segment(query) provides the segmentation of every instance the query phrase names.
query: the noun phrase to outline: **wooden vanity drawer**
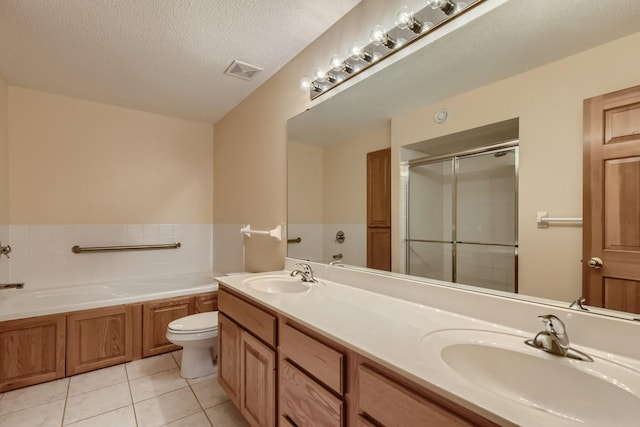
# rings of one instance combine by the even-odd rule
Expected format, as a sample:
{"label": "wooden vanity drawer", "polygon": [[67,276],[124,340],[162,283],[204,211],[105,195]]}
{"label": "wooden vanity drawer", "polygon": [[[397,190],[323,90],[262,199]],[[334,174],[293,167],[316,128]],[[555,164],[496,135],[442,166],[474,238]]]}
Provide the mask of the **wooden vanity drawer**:
{"label": "wooden vanity drawer", "polygon": [[359,411],[366,414],[377,422],[387,427],[425,426],[429,425],[440,426],[472,426],[473,424],[434,402],[427,399],[411,390],[361,364],[358,368],[358,399]]}
{"label": "wooden vanity drawer", "polygon": [[276,317],[241,299],[221,288],[218,297],[218,309],[243,327],[262,340],[273,347],[276,345]]}
{"label": "wooden vanity drawer", "polygon": [[280,366],[280,404],[281,419],[286,419],[288,423],[300,427],[344,427],[344,405],[342,401],[314,381],[287,361],[282,359]]}
{"label": "wooden vanity drawer", "polygon": [[283,355],[294,362],[327,386],[333,390],[340,394],[344,394],[344,386],[343,382],[344,374],[344,356],[339,352],[295,329],[288,325],[284,324],[281,330],[280,348]]}

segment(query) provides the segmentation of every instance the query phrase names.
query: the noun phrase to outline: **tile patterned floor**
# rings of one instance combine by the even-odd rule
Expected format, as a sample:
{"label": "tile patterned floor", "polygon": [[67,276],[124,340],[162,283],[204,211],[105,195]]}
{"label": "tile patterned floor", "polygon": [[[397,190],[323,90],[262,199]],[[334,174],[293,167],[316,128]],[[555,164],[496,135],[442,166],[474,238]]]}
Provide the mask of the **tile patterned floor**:
{"label": "tile patterned floor", "polygon": [[179,374],[181,350],[108,368],[0,394],[0,427],[58,427],[62,426],[83,427],[145,427],[160,426],[183,427],[247,427],[247,424],[217,382],[215,375],[191,380],[182,379]]}

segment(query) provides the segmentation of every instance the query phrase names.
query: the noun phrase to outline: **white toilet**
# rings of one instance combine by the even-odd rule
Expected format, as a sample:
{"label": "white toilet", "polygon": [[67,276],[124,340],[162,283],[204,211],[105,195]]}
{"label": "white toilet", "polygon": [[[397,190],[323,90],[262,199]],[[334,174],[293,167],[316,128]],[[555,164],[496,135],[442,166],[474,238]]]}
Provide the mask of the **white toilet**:
{"label": "white toilet", "polygon": [[167,330],[166,337],[170,342],[183,347],[181,366],[181,376],[184,378],[195,378],[210,375],[216,372],[218,321],[218,311],[195,314],[177,319],[169,323]]}

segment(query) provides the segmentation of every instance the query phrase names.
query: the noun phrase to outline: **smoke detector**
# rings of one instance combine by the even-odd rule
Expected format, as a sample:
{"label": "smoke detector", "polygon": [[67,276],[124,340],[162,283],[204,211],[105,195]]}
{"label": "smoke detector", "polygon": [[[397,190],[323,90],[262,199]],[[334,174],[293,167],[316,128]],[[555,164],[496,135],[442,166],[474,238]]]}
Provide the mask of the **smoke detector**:
{"label": "smoke detector", "polygon": [[229,66],[224,73],[224,74],[246,80],[250,80],[257,74],[263,70],[263,69],[238,60],[234,60]]}

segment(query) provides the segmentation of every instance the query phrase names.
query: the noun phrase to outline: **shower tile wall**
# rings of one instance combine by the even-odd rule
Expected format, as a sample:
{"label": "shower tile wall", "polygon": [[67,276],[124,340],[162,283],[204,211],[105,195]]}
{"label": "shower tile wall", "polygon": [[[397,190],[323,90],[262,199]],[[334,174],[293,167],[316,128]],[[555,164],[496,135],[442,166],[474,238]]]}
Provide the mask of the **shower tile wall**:
{"label": "shower tile wall", "polygon": [[[2,256],[0,258],[0,283],[5,283],[9,281],[9,263],[8,265],[9,260],[6,257]],[[9,245],[9,225],[0,225],[0,243],[3,245]]]}
{"label": "shower tile wall", "polygon": [[[288,257],[328,263],[333,259],[333,255],[342,253],[345,264],[361,266],[365,267],[367,262],[366,245],[366,224],[288,224],[288,239],[294,239],[299,237],[303,240],[299,243],[289,243],[287,247]],[[345,233],[345,241],[341,243],[336,242],[336,234],[339,230]]]}
{"label": "shower tile wall", "polygon": [[[10,225],[8,242],[13,249],[10,260],[0,260],[0,274],[4,274],[8,267],[9,280],[24,282],[27,289],[46,289],[74,285],[146,278],[162,275],[213,271],[213,224],[133,224],[111,225],[84,225]],[[183,245],[179,249],[151,251],[73,254],[70,249],[75,245],[88,246],[130,245],[170,243],[179,242]]]}

